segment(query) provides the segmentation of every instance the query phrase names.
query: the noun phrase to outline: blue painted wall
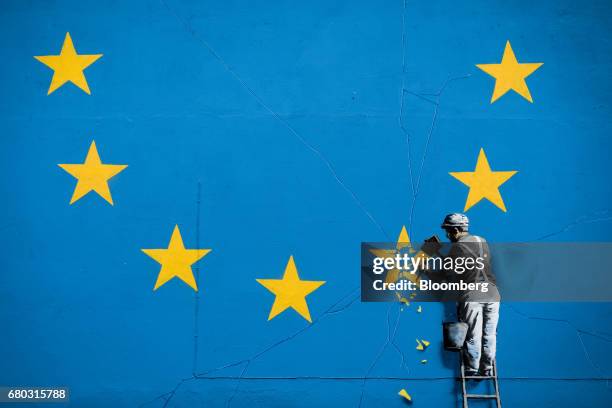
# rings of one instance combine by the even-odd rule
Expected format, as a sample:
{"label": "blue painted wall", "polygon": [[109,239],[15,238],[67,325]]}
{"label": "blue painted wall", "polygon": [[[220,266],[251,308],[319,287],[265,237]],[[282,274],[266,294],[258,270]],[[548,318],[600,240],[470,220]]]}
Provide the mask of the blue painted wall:
{"label": "blue painted wall", "polygon": [[[164,407],[225,406],[240,407],[403,406],[398,389],[407,388],[416,407],[456,406],[456,357],[440,351],[443,305],[425,304],[420,315],[413,305],[363,304],[358,301],[360,241],[394,241],[404,224],[415,241],[436,232],[443,213],[464,208],[467,189],[447,173],[473,170],[479,148],[483,146],[494,170],[519,170],[502,188],[507,214],[485,201],[468,211],[475,231],[492,241],[610,241],[612,189],[609,176],[612,45],[609,40],[612,9],[608,1],[417,2],[413,1],[207,2],[171,1],[3,1],[0,10],[0,126],[0,191],[2,199],[0,297],[0,385],[69,385],[74,407]],[[611,406],[611,304],[558,304],[503,304],[501,315],[498,362],[504,406],[585,407]],[[159,266],[139,250],[166,246],[174,225],[179,224],[186,246],[214,249],[199,265],[200,297],[177,279],[152,292]],[[308,299],[314,322],[311,326],[291,310],[267,322],[273,296],[254,280],[280,277],[291,253],[303,279],[328,281]],[[110,182],[114,207],[93,193],[69,206],[75,180],[56,166],[60,163],[80,163],[94,138],[103,161],[130,166]],[[527,81],[535,101],[533,105],[512,92],[490,105],[494,80],[473,65],[499,62],[507,39],[521,62],[545,62]],[[105,55],[85,71],[92,96],[69,84],[46,96],[52,72],[32,56],[57,54],[68,30],[79,53]],[[425,354],[415,351],[415,337],[432,340]]]}

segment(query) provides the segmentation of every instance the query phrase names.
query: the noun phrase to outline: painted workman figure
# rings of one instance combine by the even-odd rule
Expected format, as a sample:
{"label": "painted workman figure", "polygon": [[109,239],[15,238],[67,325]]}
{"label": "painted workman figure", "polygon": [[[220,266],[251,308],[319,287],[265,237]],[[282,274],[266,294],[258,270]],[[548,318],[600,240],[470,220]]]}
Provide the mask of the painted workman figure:
{"label": "painted workman figure", "polygon": [[451,241],[452,245],[450,253],[451,257],[479,257],[484,259],[484,268],[473,268],[455,276],[467,282],[482,283],[486,282],[488,289],[486,293],[478,291],[467,291],[460,293],[457,299],[458,321],[467,323],[468,327],[466,339],[462,353],[465,367],[465,375],[469,376],[474,375],[491,376],[496,352],[496,339],[499,314],[500,297],[496,284],[496,280],[491,267],[489,247],[484,238],[468,233],[469,221],[465,214],[455,213],[446,216],[441,226],[445,230],[447,238]]}

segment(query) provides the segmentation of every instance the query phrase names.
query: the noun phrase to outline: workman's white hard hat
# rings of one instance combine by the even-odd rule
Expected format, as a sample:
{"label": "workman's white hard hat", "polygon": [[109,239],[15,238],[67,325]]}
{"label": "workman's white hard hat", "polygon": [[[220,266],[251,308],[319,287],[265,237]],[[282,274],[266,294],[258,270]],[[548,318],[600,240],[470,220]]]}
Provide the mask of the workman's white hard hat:
{"label": "workman's white hard hat", "polygon": [[460,227],[467,228],[469,224],[469,220],[467,216],[463,214],[459,213],[451,213],[446,216],[440,228],[455,227]]}

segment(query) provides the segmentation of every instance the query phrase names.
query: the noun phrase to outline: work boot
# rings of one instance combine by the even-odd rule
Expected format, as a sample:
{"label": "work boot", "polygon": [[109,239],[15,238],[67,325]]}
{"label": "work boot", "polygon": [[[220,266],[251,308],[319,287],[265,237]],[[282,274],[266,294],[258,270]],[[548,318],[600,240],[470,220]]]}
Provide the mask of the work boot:
{"label": "work boot", "polygon": [[492,368],[487,368],[489,369],[484,369],[482,370],[480,375],[482,376],[491,377],[493,376],[493,372]]}
{"label": "work boot", "polygon": [[466,377],[471,376],[478,376],[480,375],[478,371],[476,370],[469,369],[465,369],[464,372],[464,374]]}

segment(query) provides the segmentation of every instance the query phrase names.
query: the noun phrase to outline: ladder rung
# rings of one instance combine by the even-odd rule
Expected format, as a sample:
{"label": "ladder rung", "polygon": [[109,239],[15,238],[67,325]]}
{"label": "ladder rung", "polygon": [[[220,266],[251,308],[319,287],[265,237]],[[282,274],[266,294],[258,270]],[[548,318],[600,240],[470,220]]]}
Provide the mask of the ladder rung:
{"label": "ladder rung", "polygon": [[466,394],[467,399],[468,398],[485,399],[496,399],[497,397],[496,395],[478,394]]}
{"label": "ladder rung", "polygon": [[462,378],[469,379],[493,379],[496,377],[494,376],[465,376]]}

